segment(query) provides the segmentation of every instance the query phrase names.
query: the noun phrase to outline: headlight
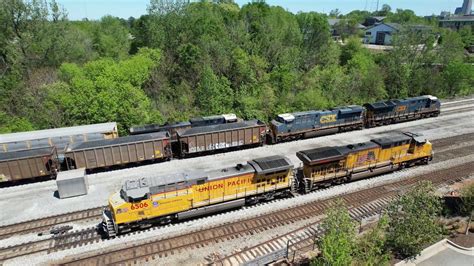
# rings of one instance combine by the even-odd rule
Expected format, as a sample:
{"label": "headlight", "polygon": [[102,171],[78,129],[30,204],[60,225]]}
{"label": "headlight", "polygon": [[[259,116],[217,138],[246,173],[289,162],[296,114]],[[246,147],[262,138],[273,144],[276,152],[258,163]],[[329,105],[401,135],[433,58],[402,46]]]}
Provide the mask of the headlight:
{"label": "headlight", "polygon": [[116,212],[118,214],[128,212],[128,208],[118,208]]}

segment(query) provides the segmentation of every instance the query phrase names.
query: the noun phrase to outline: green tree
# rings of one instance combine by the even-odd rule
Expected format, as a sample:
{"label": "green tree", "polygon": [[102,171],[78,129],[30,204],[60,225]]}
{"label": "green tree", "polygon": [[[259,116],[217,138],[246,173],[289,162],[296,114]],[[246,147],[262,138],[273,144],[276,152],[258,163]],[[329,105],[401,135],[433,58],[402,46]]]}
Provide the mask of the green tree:
{"label": "green tree", "polygon": [[474,36],[473,31],[472,33],[473,28],[468,26],[463,26],[458,32],[461,37],[465,48],[468,48],[474,45]]}
{"label": "green tree", "polygon": [[387,232],[387,243],[394,253],[404,258],[413,257],[419,254],[425,246],[439,239],[441,235],[441,227],[437,220],[442,208],[440,198],[434,194],[435,190],[433,186],[430,182],[422,182],[410,191],[391,203],[388,209],[389,224]]}
{"label": "green tree", "polygon": [[426,89],[425,84],[426,78],[422,75],[429,73],[426,69],[433,69],[433,66],[438,63],[438,54],[434,51],[435,37],[433,32],[428,30],[420,31],[408,27],[404,28],[394,37],[393,42],[394,49],[383,59],[382,64],[385,76],[385,86],[389,96],[396,98],[400,98],[419,95],[423,93]]}
{"label": "green tree", "polygon": [[100,22],[96,26],[94,31],[94,35],[93,39],[95,48],[98,52],[100,56],[104,57],[108,57],[116,59],[123,59],[127,57],[130,49],[131,41],[131,36],[129,35],[129,31],[125,25],[123,25],[120,19],[110,16],[106,16],[101,18]]}
{"label": "green tree", "polygon": [[343,65],[347,64],[348,61],[351,60],[354,55],[360,53],[364,51],[366,51],[362,46],[360,39],[353,37],[354,38],[349,38],[344,46],[343,45],[341,49],[340,60],[341,64]]}
{"label": "green tree", "polygon": [[344,41],[351,36],[355,36],[356,35],[361,36],[363,35],[361,31],[359,30],[358,26],[358,22],[355,18],[351,18],[349,19],[341,19],[334,27],[339,35],[340,35],[343,41]]}
{"label": "green tree", "polygon": [[299,27],[297,19],[294,15],[280,7],[271,7],[264,3],[258,2],[244,5],[241,10],[241,16],[244,18],[245,26],[248,30],[252,43],[249,48],[257,52],[269,62],[273,66],[283,65],[294,66],[299,66],[300,48],[302,41],[302,34]]}
{"label": "green tree", "polygon": [[364,20],[372,15],[371,14],[369,11],[354,10],[343,16],[348,19],[353,19],[359,23],[361,23],[361,24],[366,21]]}
{"label": "green tree", "polygon": [[367,53],[359,52],[350,59],[347,64],[347,69],[349,82],[347,87],[348,91],[353,97],[353,102],[361,104],[367,102],[372,102],[387,98],[383,77],[380,74],[381,70],[374,61],[371,55]]}
{"label": "green tree", "polygon": [[14,117],[11,116],[5,113],[0,111],[0,134],[7,133],[23,131],[29,131],[34,129],[30,122],[24,118]]}
{"label": "green tree", "polygon": [[327,216],[323,221],[321,226],[324,232],[324,234],[318,242],[318,248],[321,252],[320,256],[315,259],[312,264],[315,265],[350,265],[353,258],[352,254],[353,254],[355,247],[355,237],[356,231],[355,224],[349,214],[345,205],[341,199],[336,205],[329,209],[326,214]]}
{"label": "green tree", "polygon": [[154,14],[161,15],[165,15],[170,13],[179,11],[185,7],[189,1],[185,0],[150,0],[150,4],[147,9],[149,13]]}
{"label": "green tree", "polygon": [[63,85],[56,84],[48,89],[52,92],[46,102],[52,106],[59,105],[54,112],[62,110],[61,118],[66,125],[89,124],[110,121],[118,121],[120,133],[125,134],[131,125],[148,123],[152,118],[159,119],[160,115],[155,111],[151,109],[151,104],[141,87],[148,79],[152,70],[160,60],[160,51],[148,49],[141,49],[138,54],[124,61],[116,62],[110,59],[103,59],[90,62],[81,67],[75,64],[63,64],[60,70],[60,75]]}
{"label": "green tree", "polygon": [[325,15],[314,12],[310,12],[308,13],[299,13],[297,16],[300,30],[303,37],[303,50],[302,52],[303,66],[305,70],[310,69],[317,64],[326,64],[325,56],[328,52],[328,49],[332,42],[328,23]]}
{"label": "green tree", "polygon": [[386,236],[385,232],[388,226],[388,218],[384,214],[380,219],[375,227],[363,233],[363,235],[358,239],[356,244],[355,259],[353,264],[358,265],[374,266],[385,265],[389,265],[390,258],[390,254],[386,247]]}
{"label": "green tree", "polygon": [[472,216],[474,213],[474,184],[470,183],[472,184],[467,185],[462,188],[460,193],[462,201],[462,211],[465,215]]}
{"label": "green tree", "polygon": [[441,95],[451,96],[460,95],[468,95],[474,92],[474,66],[464,63],[465,62],[455,60],[449,63],[441,74],[444,80],[442,88],[444,89],[438,93]]}
{"label": "green tree", "polygon": [[411,24],[422,23],[425,21],[420,17],[416,16],[415,12],[409,9],[397,9],[395,13],[388,13],[387,16],[386,21],[388,22],[392,22],[402,24]]}
{"label": "green tree", "polygon": [[333,18],[337,18],[339,17],[341,13],[339,9],[336,8],[336,9],[331,10],[329,14],[329,17]]}
{"label": "green tree", "polygon": [[439,63],[446,65],[453,61],[463,61],[464,55],[464,46],[462,37],[457,32],[449,30],[444,30],[446,31],[442,31],[439,41],[439,46],[437,51],[437,55],[439,59]]}
{"label": "green tree", "polygon": [[224,77],[219,77],[215,75],[211,68],[207,67],[204,71],[202,79],[199,84],[196,92],[197,96],[196,95],[197,105],[199,106],[203,113],[207,115],[212,114],[220,114],[224,113],[231,112],[234,98],[232,89],[230,87],[230,82]]}
{"label": "green tree", "polygon": [[386,16],[390,15],[392,8],[387,4],[383,4],[382,7],[381,11],[377,14],[380,16]]}

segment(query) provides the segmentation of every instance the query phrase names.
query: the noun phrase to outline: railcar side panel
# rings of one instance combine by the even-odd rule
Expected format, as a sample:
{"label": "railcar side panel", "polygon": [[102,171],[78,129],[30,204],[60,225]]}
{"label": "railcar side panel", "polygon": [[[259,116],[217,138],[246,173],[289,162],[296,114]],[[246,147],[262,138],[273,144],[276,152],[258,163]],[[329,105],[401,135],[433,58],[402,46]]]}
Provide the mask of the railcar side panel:
{"label": "railcar side panel", "polygon": [[66,152],[66,159],[69,169],[78,168],[94,169],[104,167],[108,167],[116,165],[124,165],[124,164],[157,159],[165,159],[171,157],[171,151],[169,145],[169,138],[163,139],[153,139],[144,141],[140,141],[109,146],[104,146],[90,147],[83,149],[73,150]]}
{"label": "railcar side panel", "polygon": [[186,134],[186,131],[182,134],[178,133],[178,140],[180,144],[180,153],[182,157],[191,154],[220,150],[228,148],[252,145],[263,144],[266,131],[266,125],[260,122],[253,124],[245,124],[239,127],[239,125],[235,126],[234,125],[239,123],[231,124],[233,127],[226,129],[220,129],[213,132],[211,128],[208,132],[205,127],[202,131],[197,131],[196,133]]}
{"label": "railcar side panel", "polygon": [[10,152],[1,154],[0,163],[0,182],[15,181],[39,177],[54,176],[56,173],[56,169],[57,155],[55,147],[51,148],[47,148]]}

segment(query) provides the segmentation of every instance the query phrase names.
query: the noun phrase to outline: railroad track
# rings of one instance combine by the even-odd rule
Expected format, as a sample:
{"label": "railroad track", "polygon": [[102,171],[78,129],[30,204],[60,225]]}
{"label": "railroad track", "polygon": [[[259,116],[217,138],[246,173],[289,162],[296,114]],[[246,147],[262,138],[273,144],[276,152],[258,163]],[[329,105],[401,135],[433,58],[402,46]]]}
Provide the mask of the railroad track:
{"label": "railroad track", "polygon": [[[187,233],[169,238],[149,241],[149,242],[133,244],[126,247],[121,246],[113,250],[104,250],[68,259],[62,262],[66,265],[81,265],[128,264],[142,263],[176,254],[184,251],[188,251],[215,243],[222,242],[241,237],[251,235],[296,222],[323,215],[326,209],[334,204],[334,199],[329,199],[308,203],[295,207],[251,218],[236,221],[231,223],[223,224],[202,230]],[[463,179],[469,173],[474,172],[474,164],[464,164],[425,175],[412,178],[386,185],[379,186],[339,196],[353,212],[357,211],[359,216],[371,214],[375,210],[381,210],[392,198],[405,191],[421,180],[429,180],[437,185],[455,182]]]}
{"label": "railroad track", "polygon": [[452,109],[444,111],[441,112],[440,116],[448,115],[453,113],[457,113],[467,111],[465,112],[469,111],[473,111],[474,109],[474,107],[472,106],[468,107],[467,107]]}
{"label": "railroad track", "polygon": [[89,244],[100,241],[102,237],[95,228],[89,228],[85,229],[79,230],[62,234],[49,238],[18,245],[6,247],[7,248],[0,248],[0,262],[19,257],[34,254],[45,252],[50,253],[65,249],[74,248],[83,245]]}
{"label": "railroad track", "polygon": [[3,239],[8,238],[15,235],[31,233],[35,233],[43,231],[48,231],[53,227],[72,222],[85,221],[99,218],[101,215],[104,207],[100,207],[94,208],[52,216],[23,222],[4,226],[0,227],[0,240]]}
{"label": "railroad track", "polygon": [[[281,258],[286,258],[293,262],[296,255],[309,251],[314,250],[316,246],[316,239],[324,233],[321,227],[321,219],[319,221],[307,224],[302,227],[297,228],[277,237],[233,253],[232,254],[221,258],[217,255],[207,258],[207,265],[231,265],[254,264],[263,265]],[[390,203],[385,199],[380,199],[362,206],[348,209],[351,218],[360,221],[367,217],[375,216]]]}
{"label": "railroad track", "polygon": [[465,105],[466,103],[469,104],[469,102],[474,102],[474,97],[470,97],[472,98],[468,98],[459,100],[452,100],[448,102],[442,102],[441,104],[441,108],[453,105]]}

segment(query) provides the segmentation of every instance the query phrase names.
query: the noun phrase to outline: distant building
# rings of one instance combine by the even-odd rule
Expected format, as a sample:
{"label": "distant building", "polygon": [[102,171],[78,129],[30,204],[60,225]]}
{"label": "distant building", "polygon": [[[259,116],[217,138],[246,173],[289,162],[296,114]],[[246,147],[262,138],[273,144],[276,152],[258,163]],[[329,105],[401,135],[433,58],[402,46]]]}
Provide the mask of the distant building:
{"label": "distant building", "polygon": [[392,39],[394,34],[398,32],[402,29],[402,25],[395,23],[380,23],[382,24],[378,24],[366,29],[364,41],[364,43],[370,44],[385,45],[391,45],[392,43]]}
{"label": "distant building", "polygon": [[384,16],[374,16],[366,18],[364,23],[362,23],[364,26],[369,27],[376,25],[376,24],[380,24],[384,21],[386,17]]}
{"label": "distant building", "polygon": [[[332,19],[328,19],[328,24],[329,24],[332,36],[341,36],[341,34],[338,30],[336,26],[343,21],[345,20],[343,19],[334,19],[330,18]],[[358,23],[356,26],[358,30],[364,30],[366,27],[363,25]]]}
{"label": "distant building", "polygon": [[447,11],[443,11],[440,13],[440,17],[443,18],[450,17],[451,16],[451,12]]}
{"label": "distant building", "polygon": [[449,28],[457,30],[465,26],[473,26],[474,24],[474,16],[453,16],[455,17],[450,17],[443,19],[439,20],[439,26],[442,27]]}
{"label": "distant building", "polygon": [[437,19],[435,20],[440,20],[448,18],[451,16],[451,12],[447,11],[443,11],[439,14],[441,15],[434,15],[424,16],[425,19],[430,20],[432,20],[430,21]]}
{"label": "distant building", "polygon": [[328,24],[329,24],[332,36],[338,36],[337,31],[335,26],[339,23],[341,19],[328,19]]}
{"label": "distant building", "polygon": [[392,45],[393,36],[403,29],[414,32],[418,33],[425,32],[432,32],[433,28],[432,26],[418,24],[418,25],[402,25],[395,23],[382,23],[366,29],[364,40],[364,43],[368,44],[385,45]]}
{"label": "distant building", "polygon": [[471,15],[472,13],[472,0],[464,0],[462,7],[460,7],[456,8],[455,13],[455,15]]}

